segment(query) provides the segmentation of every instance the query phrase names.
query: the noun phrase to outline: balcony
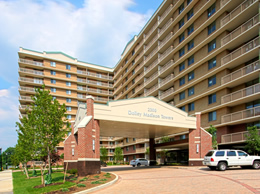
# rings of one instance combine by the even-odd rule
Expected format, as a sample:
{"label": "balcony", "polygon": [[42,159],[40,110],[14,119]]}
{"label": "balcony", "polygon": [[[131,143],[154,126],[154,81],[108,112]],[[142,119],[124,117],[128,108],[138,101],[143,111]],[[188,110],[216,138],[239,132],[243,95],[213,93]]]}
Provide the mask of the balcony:
{"label": "balcony", "polygon": [[154,37],[145,48],[144,50],[145,52],[150,49],[148,48],[152,48],[151,47],[155,42],[158,38],[158,37],[157,33]]}
{"label": "balcony", "polygon": [[221,0],[220,2],[220,6],[221,8],[227,3],[232,0]]}
{"label": "balcony", "polygon": [[81,70],[77,70],[78,75],[79,74],[86,75],[88,73],[85,71]]}
{"label": "balcony", "polygon": [[35,66],[39,66],[43,67],[44,66],[42,62],[38,62],[30,60],[20,58],[19,57],[18,62],[25,64],[34,65]]}
{"label": "balcony", "polygon": [[22,119],[24,117],[28,117],[28,115],[26,114],[19,114],[19,119]]}
{"label": "balcony", "polygon": [[[221,103],[223,104],[238,100],[242,98],[254,95],[260,93],[260,83],[259,83],[241,90],[235,92],[224,96],[221,99]],[[258,97],[259,99],[259,96]]]}
{"label": "balcony", "polygon": [[86,99],[86,95],[81,94],[77,94],[77,98],[84,99]]}
{"label": "balcony", "polygon": [[172,23],[174,21],[173,18],[170,18],[168,22],[160,29],[159,35],[161,36],[168,28]]}
{"label": "balcony", "polygon": [[150,61],[148,60],[150,59],[157,53],[158,49],[158,47],[157,47],[152,51],[151,52],[144,60],[144,62]]}
{"label": "balcony", "polygon": [[93,77],[99,78],[112,80],[114,78],[112,76],[104,75],[98,73],[86,72],[87,75]]}
{"label": "balcony", "polygon": [[260,65],[259,61],[257,61],[253,63],[248,65],[247,66],[240,69],[234,72],[223,77],[222,76],[221,83],[222,85],[242,77],[246,75],[255,71],[258,71],[260,69]]}
{"label": "balcony", "polygon": [[237,58],[253,49],[259,46],[259,37],[256,38],[243,46],[234,51],[221,59],[221,64],[222,66],[231,61]]}
{"label": "balcony", "polygon": [[168,14],[170,11],[171,13],[171,11],[173,8],[174,7],[172,3],[163,13],[160,18],[159,20],[160,24]]}
{"label": "balcony", "polygon": [[94,101],[105,102],[105,104],[108,100],[108,98],[100,97],[94,97]]}
{"label": "balcony", "polygon": [[159,71],[160,76],[162,74],[171,67],[173,66],[174,62],[175,61],[171,60],[168,62],[162,67],[161,68]]}
{"label": "balcony", "polygon": [[33,102],[33,101],[30,96],[19,96],[19,100],[26,101],[28,101]]}
{"label": "balcony", "polygon": [[173,49],[173,46],[171,46],[159,56],[159,61],[161,61],[170,54]]}
{"label": "balcony", "polygon": [[19,81],[30,83],[39,84],[43,84],[43,80],[41,79],[34,78],[33,80],[33,78],[19,77],[18,80]]}
{"label": "balcony", "polygon": [[149,96],[150,95],[154,92],[157,91],[158,87],[158,84],[156,84],[150,88],[146,90],[145,91],[145,96]]}
{"label": "balcony", "polygon": [[102,94],[107,94],[108,96],[109,93],[110,92],[99,89],[87,88],[87,91],[90,92]]}
{"label": "balcony", "polygon": [[77,82],[86,83],[86,79],[78,78],[77,77]]}
{"label": "balcony", "polygon": [[256,107],[252,108],[237,112],[229,114],[222,116],[221,121],[222,125],[224,123],[240,123],[244,122],[244,120],[249,119],[251,120],[255,118],[258,120],[259,120],[260,114],[260,107]]}
{"label": "balcony", "polygon": [[144,70],[144,74],[146,74],[155,67],[156,67],[156,66],[158,63],[158,59],[156,59],[153,63],[146,68]]}
{"label": "balcony", "polygon": [[87,90],[86,87],[78,86],[77,85],[77,90],[86,91]]}
{"label": "balcony", "polygon": [[31,110],[30,106],[28,105],[19,105],[19,109],[20,109],[27,110],[25,109]]}
{"label": "balcony", "polygon": [[[223,135],[221,137],[221,144],[237,143],[244,142],[247,140],[246,136],[248,135],[248,131],[245,131],[241,132],[234,133]],[[260,136],[260,129],[258,129],[259,133]]]}
{"label": "balcony", "polygon": [[148,38],[154,31],[157,27],[158,26],[157,21],[146,35],[145,34],[144,40],[147,40]]}
{"label": "balcony", "polygon": [[43,75],[45,74],[41,71],[34,70],[23,68],[19,68],[18,70],[19,72],[31,74],[36,75]]}
{"label": "balcony", "polygon": [[159,47],[160,50],[168,41],[169,43],[169,41],[172,37],[173,36],[173,32],[171,32],[160,42]]}
{"label": "balcony", "polygon": [[144,84],[145,86],[151,82],[158,77],[158,71],[156,72],[151,76],[149,78],[145,79]]}
{"label": "balcony", "polygon": [[256,26],[258,24],[259,20],[259,14],[257,14],[257,15],[253,17],[253,18],[249,20],[233,31],[223,38],[221,40],[221,46],[223,46],[237,37],[254,26]]}
{"label": "balcony", "polygon": [[136,153],[145,153],[146,151],[147,150],[143,147],[144,148],[136,148]]}
{"label": "balcony", "polygon": [[161,87],[168,83],[168,82],[172,81],[173,77],[174,79],[174,74],[171,74],[166,77],[167,78],[162,79],[160,83],[159,82],[159,87]]}
{"label": "balcony", "polygon": [[258,0],[247,0],[245,1],[237,7],[231,12],[221,20],[221,27],[226,24],[231,20],[234,18],[243,11],[255,2]]}
{"label": "balcony", "polygon": [[159,99],[161,99],[161,100],[174,93],[174,88],[173,87],[165,91],[159,95]]}
{"label": "balcony", "polygon": [[21,86],[19,87],[18,88],[19,91],[29,92],[33,92],[34,93],[35,92],[35,88],[33,88]]}
{"label": "balcony", "polygon": [[89,84],[94,85],[108,87],[113,87],[113,85],[111,86],[110,84],[99,81],[87,80],[86,82]]}

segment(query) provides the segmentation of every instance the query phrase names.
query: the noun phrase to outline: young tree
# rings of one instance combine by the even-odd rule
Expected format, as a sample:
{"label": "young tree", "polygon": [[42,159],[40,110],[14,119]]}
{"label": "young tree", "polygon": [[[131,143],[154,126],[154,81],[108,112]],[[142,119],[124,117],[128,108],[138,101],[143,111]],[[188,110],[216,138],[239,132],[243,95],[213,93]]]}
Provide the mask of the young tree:
{"label": "young tree", "polygon": [[167,136],[165,136],[161,138],[161,143],[165,143],[170,141],[170,138]]}
{"label": "young tree", "polygon": [[107,161],[108,159],[108,151],[105,147],[101,147],[100,150],[100,160],[103,161]]}
{"label": "young tree", "polygon": [[253,155],[258,154],[256,153],[260,151],[260,138],[259,131],[256,126],[252,126],[254,127],[249,127],[247,128],[248,132],[247,136],[246,134],[246,140],[247,138],[246,143],[247,143],[245,147],[248,152],[248,153],[252,153],[255,154]]}
{"label": "young tree", "polygon": [[149,156],[147,158],[149,159],[150,158],[149,154],[150,156],[150,151],[149,147],[147,147],[145,153],[145,155]]}
{"label": "young tree", "polygon": [[212,145],[213,149],[218,149],[217,136],[217,129],[212,125],[209,126],[211,127],[207,130],[212,136]]}
{"label": "young tree", "polygon": [[123,152],[121,148],[120,147],[116,147],[115,150],[114,155],[114,159],[117,164],[118,161],[122,161],[123,159]]}

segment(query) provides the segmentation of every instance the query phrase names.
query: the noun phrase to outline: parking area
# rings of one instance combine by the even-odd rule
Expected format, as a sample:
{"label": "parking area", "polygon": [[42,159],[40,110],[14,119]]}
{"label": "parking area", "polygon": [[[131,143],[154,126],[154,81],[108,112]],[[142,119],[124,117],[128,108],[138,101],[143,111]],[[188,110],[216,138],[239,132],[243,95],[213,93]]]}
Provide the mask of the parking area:
{"label": "parking area", "polygon": [[116,166],[112,167],[101,168],[104,171],[113,172],[119,176],[119,180],[113,185],[104,189],[100,190],[94,193],[127,193],[178,193],[228,193],[226,194],[235,193],[260,193],[260,186],[259,182],[260,178],[260,170],[248,169],[234,168],[223,171],[214,171],[210,170],[206,167],[196,168],[198,167],[187,167],[183,168],[169,167],[142,167],[134,168],[130,166]]}

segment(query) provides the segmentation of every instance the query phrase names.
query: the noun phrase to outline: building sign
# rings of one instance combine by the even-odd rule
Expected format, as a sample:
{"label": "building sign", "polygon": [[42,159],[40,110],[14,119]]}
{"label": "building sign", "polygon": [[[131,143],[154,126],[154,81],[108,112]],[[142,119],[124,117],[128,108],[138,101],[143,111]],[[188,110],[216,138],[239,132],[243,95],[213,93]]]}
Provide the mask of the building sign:
{"label": "building sign", "polygon": [[135,116],[135,117],[148,118],[164,119],[167,120],[173,120],[173,117],[171,116],[157,113],[157,109],[155,108],[149,108],[148,107],[147,112],[140,112],[133,110],[128,110],[128,115]]}

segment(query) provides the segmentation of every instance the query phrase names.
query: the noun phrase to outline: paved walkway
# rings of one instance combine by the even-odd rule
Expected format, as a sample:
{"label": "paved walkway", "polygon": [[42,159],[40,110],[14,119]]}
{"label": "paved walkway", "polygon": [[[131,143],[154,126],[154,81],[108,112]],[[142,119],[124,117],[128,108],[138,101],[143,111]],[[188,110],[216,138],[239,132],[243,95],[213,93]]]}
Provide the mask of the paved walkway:
{"label": "paved walkway", "polygon": [[143,167],[139,168],[127,167],[121,168],[111,167],[107,167],[107,169],[103,168],[102,170],[116,173],[120,177],[117,183],[101,190],[94,192],[100,194],[144,194],[148,193],[150,194],[157,193],[170,194],[175,193],[194,194],[209,193],[207,194],[215,193],[228,194],[232,193],[236,194],[240,193],[247,194],[257,193],[260,194],[260,186],[259,182],[260,178],[260,170],[246,169],[236,168],[227,170],[223,172],[221,171],[211,171],[206,167],[198,168],[190,167],[177,169],[172,167],[155,168]]}
{"label": "paved walkway", "polygon": [[7,170],[3,171],[0,171],[0,193],[3,194],[12,194],[13,192],[12,176],[12,170]]}

